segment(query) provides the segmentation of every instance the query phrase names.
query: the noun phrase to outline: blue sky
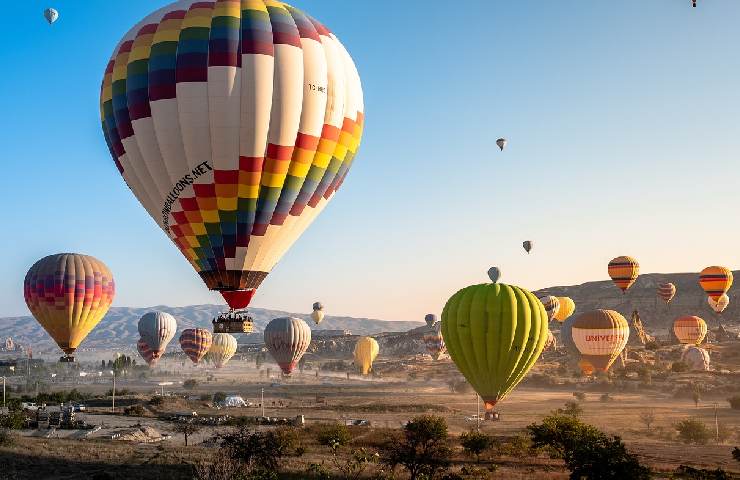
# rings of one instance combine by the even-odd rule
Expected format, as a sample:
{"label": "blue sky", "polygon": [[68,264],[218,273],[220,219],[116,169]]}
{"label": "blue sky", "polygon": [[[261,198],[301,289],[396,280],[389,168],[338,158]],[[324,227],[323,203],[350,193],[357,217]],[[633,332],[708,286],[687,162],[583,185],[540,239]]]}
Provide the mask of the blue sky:
{"label": "blue sky", "polygon": [[[709,264],[740,265],[739,226],[734,213],[740,194],[734,183],[739,176],[740,116],[739,1],[709,0],[692,9],[689,0],[628,0],[617,2],[531,0],[429,1],[391,1],[297,0],[293,3],[328,25],[352,54],[362,77],[367,117],[363,143],[350,175],[330,206],[287,254],[261,287],[253,305],[305,312],[319,298],[331,313],[390,319],[421,320],[426,312],[439,312],[449,296],[464,285],[484,281],[488,266],[499,265],[505,281],[531,289],[607,278],[606,262],[622,253],[639,259],[644,272],[697,271]],[[113,47],[126,30],[165,1],[129,0],[125,2],[62,0],[52,2],[61,19],[50,28],[41,16],[46,3],[31,0],[5,4],[0,31],[0,104],[4,119],[0,133],[3,274],[0,278],[0,316],[27,314],[21,290],[24,273],[39,257],[63,251],[89,253],[108,263],[117,281],[117,306],[181,305],[218,302],[125,186],[112,163],[99,127],[98,100],[100,80]],[[509,138],[509,147],[501,154],[493,144],[499,135]],[[535,240],[535,250],[527,257],[520,246],[523,239]]]}

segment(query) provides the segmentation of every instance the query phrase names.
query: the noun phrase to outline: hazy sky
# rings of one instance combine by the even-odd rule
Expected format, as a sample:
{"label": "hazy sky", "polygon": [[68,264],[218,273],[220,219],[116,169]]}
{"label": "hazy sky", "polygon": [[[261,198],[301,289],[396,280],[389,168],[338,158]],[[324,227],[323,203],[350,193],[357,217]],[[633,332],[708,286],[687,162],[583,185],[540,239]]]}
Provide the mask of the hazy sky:
{"label": "hazy sky", "polygon": [[[740,267],[738,200],[740,118],[740,1],[706,0],[694,9],[688,0],[563,0],[397,1],[297,0],[293,3],[332,28],[354,58],[363,80],[367,120],[362,147],[348,179],[325,212],[284,257],[259,290],[254,306],[307,312],[315,299],[325,302],[327,313],[420,321],[426,312],[439,312],[449,296],[465,285],[485,281],[488,266],[499,265],[504,281],[532,289],[607,278],[606,262],[621,253],[637,257],[644,272],[698,271],[709,263]],[[220,302],[140,206],[115,170],[100,130],[98,95],[103,71],[114,46],[128,28],[166,1],[57,0],[60,20],[50,28],[41,15],[48,2],[29,0],[4,4],[0,32],[0,138],[3,270],[0,276],[0,316],[27,314],[21,286],[27,269],[41,256],[64,251],[87,253],[102,259],[115,274],[118,306],[183,305]],[[509,138],[508,150],[500,154],[494,143],[499,135]],[[528,257],[520,246],[523,239],[535,240],[535,249]]]}

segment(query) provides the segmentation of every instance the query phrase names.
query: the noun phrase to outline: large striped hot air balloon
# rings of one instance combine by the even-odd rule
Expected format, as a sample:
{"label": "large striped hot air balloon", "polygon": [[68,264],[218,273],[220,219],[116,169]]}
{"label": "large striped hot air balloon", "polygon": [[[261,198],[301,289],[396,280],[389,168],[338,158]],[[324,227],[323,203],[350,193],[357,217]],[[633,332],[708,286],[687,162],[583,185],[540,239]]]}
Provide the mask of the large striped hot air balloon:
{"label": "large striped hot air balloon", "polygon": [[434,360],[439,360],[442,354],[444,354],[446,349],[443,337],[441,331],[441,322],[437,322],[427,327],[427,331],[423,336],[423,340],[426,350]]}
{"label": "large striped hot air balloon", "polygon": [[657,295],[667,304],[672,300],[676,293],[676,286],[672,283],[659,283],[657,290]]}
{"label": "large striped hot air balloon", "polygon": [[361,337],[356,343],[353,351],[354,363],[359,369],[362,375],[368,375],[372,369],[373,363],[379,353],[379,344],[374,338],[365,336],[367,337]]}
{"label": "large striped hot air balloon", "polygon": [[290,317],[282,317],[271,320],[264,330],[264,340],[266,347],[285,375],[290,375],[310,345],[311,339],[311,330],[307,323],[301,319]]}
{"label": "large striped hot air balloon", "polygon": [[209,289],[219,291],[231,308],[246,308],[260,284],[287,250],[330,201],[346,177],[359,146],[363,128],[363,97],[360,78],[349,53],[330,30],[309,15],[283,2],[272,0],[180,0],[161,8],[134,26],[116,46],[103,78],[100,101],[103,132],[116,167],[138,200],[193,266]]}
{"label": "large striped hot air balloon", "polygon": [[447,302],[442,313],[442,332],[449,355],[460,371],[484,401],[488,419],[492,416],[494,406],[505,397],[524,377],[540,356],[548,337],[548,316],[542,303],[530,292],[519,287],[496,283],[489,283],[469,286],[455,293]]}
{"label": "large striped hot air balloon", "polygon": [[581,358],[591,364],[595,369],[606,372],[627,344],[629,336],[629,326],[625,318],[617,312],[612,310],[595,310],[579,315],[574,321],[571,328],[572,339],[581,354]]}
{"label": "large striped hot air balloon", "polygon": [[539,298],[545,308],[545,310],[547,313],[548,320],[555,318],[559,311],[560,303],[558,297],[547,295]]}
{"label": "large striped hot air balloon", "polygon": [[569,297],[557,297],[558,301],[559,307],[554,317],[558,322],[563,323],[567,319],[574,313],[576,306],[574,301]]}
{"label": "large striped hot air balloon", "polygon": [[675,320],[673,326],[673,331],[680,343],[699,345],[703,340],[707,332],[707,324],[702,318],[695,316],[683,316]]}
{"label": "large striped hot air balloon", "polygon": [[719,299],[715,301],[712,297],[708,297],[707,299],[711,309],[716,313],[720,314],[729,306],[730,300],[728,294],[723,294]]}
{"label": "large striped hot air balloon", "polygon": [[208,352],[208,359],[213,363],[216,368],[223,368],[235,354],[238,346],[236,338],[232,335],[227,333],[214,333],[212,344]]}
{"label": "large striped hot air balloon", "polygon": [[140,338],[137,342],[137,350],[139,354],[145,361],[149,367],[153,367],[158,361],[160,357],[155,355],[144,339]]}
{"label": "large striped hot air balloon", "polygon": [[608,265],[608,274],[616,286],[624,293],[629,289],[636,280],[639,274],[639,263],[634,258],[627,256],[620,256],[611,260]]}
{"label": "large striped hot air balloon", "polygon": [[29,309],[35,318],[64,352],[65,356],[59,361],[74,361],[74,353],[80,344],[106,314],[113,300],[115,293],[115,285],[111,272],[105,264],[92,256],[70,253],[63,253],[45,257],[35,263],[27,272],[24,282],[24,298]]}
{"label": "large striped hot air balloon", "polygon": [[212,344],[213,337],[210,331],[202,328],[197,328],[193,329],[187,329],[183,331],[179,339],[180,346],[184,353],[190,358],[193,363],[198,364],[208,352]]}
{"label": "large striped hot air balloon", "polygon": [[733,282],[733,276],[732,271],[724,267],[718,266],[711,266],[703,269],[700,274],[699,283],[709,297],[716,301],[724,294],[727,293]]}
{"label": "large striped hot air balloon", "polygon": [[142,316],[138,323],[138,329],[141,339],[146,342],[156,358],[160,357],[165,351],[168,344],[175,336],[177,329],[177,323],[175,318],[171,315],[165,312],[148,312]]}

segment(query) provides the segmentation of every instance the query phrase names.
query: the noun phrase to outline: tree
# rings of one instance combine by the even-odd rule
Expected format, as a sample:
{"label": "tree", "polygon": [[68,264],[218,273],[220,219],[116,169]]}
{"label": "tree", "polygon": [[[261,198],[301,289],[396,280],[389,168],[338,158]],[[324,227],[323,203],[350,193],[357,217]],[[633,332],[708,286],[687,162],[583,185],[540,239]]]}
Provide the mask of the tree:
{"label": "tree", "polygon": [[220,392],[220,391],[213,394],[212,401],[214,404],[218,404],[222,403],[226,400],[226,396],[227,396],[225,392]]}
{"label": "tree", "polygon": [[577,392],[573,392],[573,396],[579,401],[585,401],[586,397],[586,393],[585,392],[575,391]]}
{"label": "tree", "polygon": [[574,401],[566,401],[564,408],[558,409],[556,411],[557,414],[562,415],[570,416],[574,418],[578,417],[583,413],[583,409],[578,402]]}
{"label": "tree", "polygon": [[541,424],[532,424],[527,427],[534,448],[549,448],[553,458],[562,458],[570,471],[572,480],[592,480],[619,479],[646,480],[650,478],[650,470],[639,463],[638,458],[628,452],[624,444],[618,436],[608,436],[593,426],[583,423],[576,418],[564,415],[553,415],[544,418]]}
{"label": "tree", "polygon": [[701,393],[699,385],[693,384],[692,387],[692,399],[695,404],[695,407],[698,408],[698,405],[701,399]]}
{"label": "tree", "polygon": [[651,409],[640,412],[639,417],[643,424],[645,424],[647,430],[649,431],[652,423],[655,421],[655,413],[654,409]]}
{"label": "tree", "polygon": [[191,390],[197,387],[198,383],[199,382],[195,379],[188,379],[183,382],[183,388],[188,389],[186,390]]}
{"label": "tree", "polygon": [[287,456],[300,454],[302,450],[298,441],[298,436],[294,429],[286,428],[267,431],[251,431],[247,426],[241,426],[220,436],[222,449],[227,456],[233,460],[237,461],[257,474],[267,472],[278,472],[279,460]]}
{"label": "tree", "polygon": [[432,478],[438,473],[446,469],[449,465],[452,452],[448,444],[448,435],[447,424],[442,417],[431,415],[425,415],[414,418],[404,426],[403,434],[388,441],[384,447],[383,462],[394,468],[400,464],[409,472],[410,480],[418,480],[422,478]]}
{"label": "tree", "polygon": [[700,420],[696,418],[687,418],[676,424],[675,427],[678,432],[680,438],[684,443],[693,444],[707,444],[712,437],[712,433],[708,427]]}
{"label": "tree", "polygon": [[188,444],[189,435],[190,436],[196,433],[200,430],[200,426],[190,421],[180,422],[174,425],[174,432],[180,433],[184,435],[185,445],[187,448]]}
{"label": "tree", "polygon": [[480,463],[480,455],[493,446],[494,440],[491,436],[475,431],[469,431],[471,432],[463,433],[460,437],[460,443],[466,454],[476,457],[476,462]]}
{"label": "tree", "polygon": [[734,396],[727,399],[727,400],[730,405],[731,409],[738,410],[740,410],[740,395],[736,395]]}
{"label": "tree", "polygon": [[317,439],[319,444],[332,448],[332,449],[345,446],[351,441],[351,435],[348,428],[345,425],[337,424],[328,425],[318,432]]}
{"label": "tree", "polygon": [[732,453],[733,458],[737,461],[740,462],[740,448],[738,447],[734,447]]}

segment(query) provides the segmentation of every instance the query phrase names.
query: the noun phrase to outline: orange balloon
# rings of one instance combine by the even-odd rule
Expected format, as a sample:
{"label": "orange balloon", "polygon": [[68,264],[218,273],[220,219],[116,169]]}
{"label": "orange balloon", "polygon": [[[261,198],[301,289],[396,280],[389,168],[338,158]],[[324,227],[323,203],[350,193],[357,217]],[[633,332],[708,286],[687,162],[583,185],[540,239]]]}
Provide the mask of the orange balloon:
{"label": "orange balloon", "polygon": [[721,266],[711,266],[701,270],[699,282],[701,287],[702,287],[709,297],[716,301],[729,290],[733,282],[733,273],[728,269]]}
{"label": "orange balloon", "polygon": [[684,316],[675,320],[673,326],[674,332],[679,341],[684,344],[700,344],[706,335],[707,331],[707,327],[706,323],[702,318],[695,316]]}
{"label": "orange balloon", "polygon": [[639,264],[636,259],[628,256],[620,256],[611,260],[608,265],[608,274],[617,287],[621,289],[623,293],[633,285],[639,274]]}

